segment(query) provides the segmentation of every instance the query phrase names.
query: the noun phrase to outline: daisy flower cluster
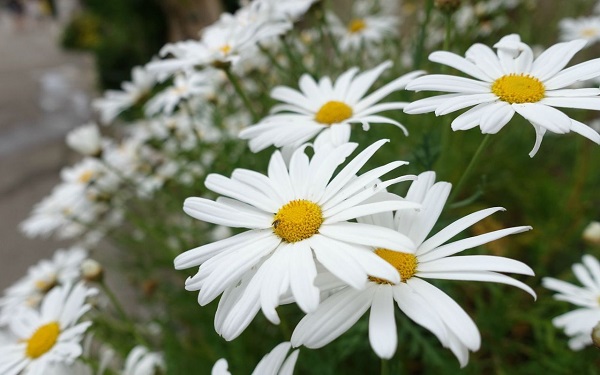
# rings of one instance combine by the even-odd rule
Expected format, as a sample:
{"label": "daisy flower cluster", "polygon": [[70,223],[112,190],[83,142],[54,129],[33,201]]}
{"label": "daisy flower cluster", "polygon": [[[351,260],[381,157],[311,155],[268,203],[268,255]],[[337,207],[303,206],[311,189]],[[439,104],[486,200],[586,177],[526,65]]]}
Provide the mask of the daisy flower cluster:
{"label": "daisy flower cluster", "polygon": [[[224,13],[194,39],[166,44],[148,64],[133,68],[131,81],[93,101],[101,128],[92,122],[70,132],[65,142],[83,158],[60,172],[61,183],[37,205],[20,227],[27,237],[54,237],[76,241],[78,245],[34,266],[0,298],[0,373],[45,373],[158,375],[166,373],[259,374],[326,373],[409,371],[435,373],[473,365],[473,371],[507,372],[522,363],[514,352],[488,364],[481,361],[510,337],[524,345],[510,349],[529,356],[540,332],[554,324],[572,338],[566,346],[578,351],[591,343],[591,329],[597,324],[600,267],[592,252],[597,243],[589,233],[579,245],[593,249],[573,269],[583,288],[546,276],[542,286],[558,292],[555,298],[581,307],[551,320],[543,292],[530,285],[535,271],[557,269],[547,264],[584,221],[591,221],[598,194],[588,192],[600,135],[588,121],[590,111],[600,110],[600,89],[592,81],[600,77],[600,58],[569,62],[590,43],[586,37],[563,37],[539,52],[532,34],[517,34],[512,24],[534,1],[445,1],[407,2],[360,0],[341,10],[322,0],[244,0],[234,13]],[[107,269],[88,258],[88,250],[101,250],[108,245],[119,249],[114,259],[139,297],[122,304],[103,279]],[[509,133],[530,123],[536,135],[528,159],[521,133]],[[575,175],[569,195],[562,198],[554,187]],[[575,362],[553,356],[552,368],[567,368]],[[478,127],[485,136],[452,133]],[[548,132],[562,136],[563,143],[550,139],[540,147]],[[577,141],[564,134],[572,132],[583,136]],[[451,121],[441,116],[459,112]],[[471,140],[481,142],[474,153]],[[548,242],[553,250],[540,254]],[[532,206],[543,214],[528,214]],[[542,164],[556,158],[561,164]],[[487,157],[487,167],[476,164]]]}

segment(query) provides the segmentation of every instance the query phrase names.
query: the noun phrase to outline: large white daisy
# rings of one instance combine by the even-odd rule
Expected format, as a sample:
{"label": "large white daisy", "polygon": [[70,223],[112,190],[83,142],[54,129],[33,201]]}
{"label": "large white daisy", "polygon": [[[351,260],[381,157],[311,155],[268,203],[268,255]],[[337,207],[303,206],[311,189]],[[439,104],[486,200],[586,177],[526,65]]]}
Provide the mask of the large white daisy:
{"label": "large white daisy", "polygon": [[452,67],[471,76],[475,79],[449,75],[428,75],[415,79],[407,85],[406,90],[422,91],[423,90],[449,92],[449,93],[415,101],[404,108],[404,112],[411,114],[434,112],[439,116],[469,107],[475,106],[454,119],[451,126],[453,130],[466,130],[479,126],[483,133],[494,134],[504,127],[516,112],[532,123],[536,133],[536,141],[529,155],[533,157],[538,150],[546,131],[562,134],[573,131],[600,145],[600,135],[585,124],[573,119],[554,107],[600,110],[600,88],[566,89],[577,81],[585,81],[600,76],[600,59],[595,59],[564,69],[572,57],[586,45],[586,40],[577,40],[553,45],[534,60],[531,48],[520,40],[519,35],[513,34],[502,38],[495,46],[497,53],[483,44],[475,44],[467,50],[465,58],[446,51],[436,51],[429,56],[429,60]]}
{"label": "large white daisy", "polygon": [[[294,350],[288,357],[287,355],[292,345],[288,342],[283,342],[278,345],[270,352],[262,358],[255,368],[251,375],[292,375],[299,354],[299,350]],[[211,375],[231,375],[228,369],[228,363],[226,359],[223,358],[218,360],[212,368]]]}
{"label": "large white daisy", "polygon": [[271,110],[272,114],[265,118],[261,122],[242,131],[239,137],[249,140],[250,149],[255,153],[270,146],[295,148],[318,135],[315,145],[319,147],[322,143],[329,143],[336,146],[349,141],[352,123],[361,123],[366,131],[371,123],[386,123],[398,126],[406,133],[406,129],[397,121],[379,114],[385,111],[402,109],[409,103],[399,102],[377,103],[392,92],[402,89],[413,79],[423,73],[419,72],[407,73],[366,96],[365,94],[379,77],[392,63],[387,61],[370,70],[358,74],[358,68],[353,68],[343,73],[333,84],[329,77],[322,77],[318,83],[310,76],[304,73],[299,82],[300,91],[284,86],[275,87],[271,93],[273,98],[282,102]]}
{"label": "large white daisy", "polygon": [[[315,310],[319,303],[319,289],[313,285],[316,274],[316,261],[349,285],[356,288],[364,288],[369,274],[399,282],[399,276],[394,268],[372,252],[372,247],[383,247],[411,251],[415,248],[406,236],[393,230],[368,224],[348,222],[354,218],[379,212],[403,209],[413,210],[421,206],[385,192],[386,186],[415,177],[405,176],[381,182],[378,178],[406,163],[401,161],[393,162],[356,176],[357,172],[387,140],[381,140],[368,147],[351,161],[333,178],[334,171],[358,145],[350,143],[315,154],[311,159],[306,155],[304,146],[295,151],[287,168],[280,151],[276,151],[270,161],[267,176],[250,170],[236,169],[230,178],[215,174],[208,175],[205,184],[207,188],[221,195],[216,201],[196,197],[185,199],[184,212],[197,219],[224,226],[251,229],[235,236],[187,251],[175,259],[175,268],[180,269],[200,266],[198,273],[186,281],[186,290],[199,290],[198,301],[201,306],[209,303],[228,288],[233,287],[249,272],[256,272],[251,281],[252,286],[239,296],[240,312],[247,306],[260,306],[267,318],[278,325],[279,319],[275,309],[281,302],[281,296],[289,291],[300,308],[306,312]],[[249,322],[239,322],[237,332],[225,339],[233,339]],[[252,320],[253,316],[243,318]]]}
{"label": "large white daisy", "polygon": [[561,315],[552,320],[553,325],[564,330],[567,335],[571,337],[568,343],[569,347],[573,350],[581,350],[586,346],[592,344],[592,330],[596,324],[600,323],[600,262],[594,257],[590,255],[584,255],[581,263],[574,264],[572,268],[575,275],[579,281],[584,286],[578,286],[555,278],[547,277],[542,279],[543,286],[558,293],[553,297],[558,300],[569,302],[579,307],[577,309]]}
{"label": "large white daisy", "polygon": [[39,310],[28,308],[23,308],[10,320],[10,327],[15,337],[14,342],[0,347],[0,373],[6,375],[41,375],[47,373],[48,368],[60,363],[70,365],[82,354],[81,340],[91,322],[78,323],[82,316],[90,309],[90,305],[85,303],[87,297],[95,293],[95,289],[88,289],[81,282],[74,286],[68,285],[60,286],[51,290],[43,300]]}
{"label": "large white daisy", "polygon": [[531,229],[525,226],[508,228],[448,243],[446,242],[473,224],[502,209],[498,207],[478,211],[456,221],[425,241],[441,213],[451,188],[450,183],[440,182],[434,184],[435,175],[432,171],[420,175],[418,180],[411,185],[406,199],[422,203],[421,211],[399,211],[394,214],[388,212],[364,218],[360,220],[393,229],[410,238],[418,246],[415,253],[381,248],[376,249],[375,253],[395,267],[401,278],[401,283],[370,276],[368,285],[363,291],[345,287],[321,303],[317,310],[303,318],[294,331],[291,342],[295,346],[304,345],[310,348],[319,348],[334,340],[355,324],[370,307],[369,338],[372,348],[379,357],[389,359],[394,355],[397,345],[397,332],[394,314],[394,301],[408,317],[434,334],[442,344],[454,353],[463,367],[467,364],[469,351],[479,350],[481,338],[476,325],[461,307],[448,295],[430,283],[425,279],[440,279],[496,282],[516,286],[535,296],[534,291],[523,283],[498,272],[534,275],[530,267],[518,261],[501,257],[476,255],[458,256],[453,255],[503,237]]}

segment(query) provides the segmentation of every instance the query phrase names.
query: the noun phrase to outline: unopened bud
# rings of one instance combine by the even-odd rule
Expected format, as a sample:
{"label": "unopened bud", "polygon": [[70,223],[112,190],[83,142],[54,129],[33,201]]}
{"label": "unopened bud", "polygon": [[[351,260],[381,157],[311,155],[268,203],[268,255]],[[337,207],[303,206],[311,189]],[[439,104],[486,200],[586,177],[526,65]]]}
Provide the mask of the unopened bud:
{"label": "unopened bud", "polygon": [[100,263],[92,259],[87,259],[82,262],[80,267],[81,269],[83,279],[90,282],[98,282],[102,281],[103,277],[103,269]]}
{"label": "unopened bud", "polygon": [[600,348],[600,320],[594,327],[591,334],[592,340],[595,346],[599,348]]}
{"label": "unopened bud", "polygon": [[600,222],[594,221],[592,221],[584,230],[582,236],[584,240],[592,244],[599,245],[600,245]]}
{"label": "unopened bud", "polygon": [[451,14],[455,12],[459,9],[461,4],[461,0],[435,0],[435,6],[441,11],[448,14]]}

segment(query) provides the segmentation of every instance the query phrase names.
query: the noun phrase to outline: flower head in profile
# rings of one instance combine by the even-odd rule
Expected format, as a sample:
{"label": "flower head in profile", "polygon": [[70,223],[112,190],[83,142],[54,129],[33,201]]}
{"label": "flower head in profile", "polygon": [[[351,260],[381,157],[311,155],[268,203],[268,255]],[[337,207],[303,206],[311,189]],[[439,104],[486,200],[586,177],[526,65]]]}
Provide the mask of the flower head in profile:
{"label": "flower head in profile", "polygon": [[378,103],[385,97],[393,92],[404,88],[408,82],[422,73],[412,72],[398,78],[366,96],[367,92],[383,72],[392,65],[389,61],[379,65],[373,69],[358,74],[358,68],[352,68],[340,75],[334,83],[327,77],[323,77],[317,83],[313,78],[306,74],[301,77],[299,83],[300,91],[288,87],[280,86],[273,89],[270,96],[284,103],[275,106],[272,110],[273,114],[265,118],[261,122],[242,131],[239,137],[249,140],[250,149],[255,153],[270,146],[295,148],[318,135],[314,146],[319,147],[324,143],[339,145],[349,141],[352,123],[360,123],[366,131],[372,123],[386,123],[398,126],[406,133],[406,129],[397,121],[380,115],[381,112],[405,108],[406,102],[394,102]]}
{"label": "flower head in profile", "polygon": [[393,267],[372,252],[372,247],[383,247],[412,252],[414,245],[406,236],[391,229],[348,221],[358,217],[385,211],[409,209],[417,209],[420,205],[385,192],[386,186],[415,177],[407,176],[379,182],[380,177],[406,163],[399,160],[356,176],[357,172],[387,140],[381,140],[368,147],[353,159],[334,176],[335,171],[358,145],[350,143],[322,152],[315,152],[311,160],[305,153],[305,147],[298,148],[291,157],[289,167],[285,164],[281,152],[276,151],[271,158],[267,176],[250,170],[236,169],[230,178],[215,174],[209,175],[205,182],[207,188],[222,196],[215,201],[196,197],[185,199],[184,212],[199,220],[235,228],[250,228],[243,233],[187,251],[175,259],[175,268],[180,269],[200,266],[197,274],[186,281],[186,290],[199,290],[198,303],[204,306],[222,293],[238,285],[242,279],[252,273],[248,288],[230,304],[236,305],[234,314],[227,314],[226,322],[215,321],[216,331],[228,340],[235,338],[246,328],[260,308],[269,320],[278,325],[279,318],[275,309],[282,301],[282,296],[290,291],[292,300],[305,312],[314,311],[319,303],[320,290],[313,284],[317,273],[317,263],[354,288],[365,288],[368,275],[399,281],[399,276]]}
{"label": "flower head in profile", "polygon": [[552,322],[555,327],[564,329],[565,333],[570,337],[568,344],[572,350],[580,350],[587,346],[592,344],[592,330],[597,323],[600,322],[600,262],[594,257],[590,255],[584,255],[581,263],[574,264],[572,268],[573,272],[582,285],[581,287],[561,280],[549,277],[543,278],[542,282],[544,287],[557,292],[554,297],[557,300],[569,302],[579,307],[579,308],[561,315],[553,319]]}
{"label": "flower head in profile", "polygon": [[54,288],[45,297],[41,304],[39,310],[25,307],[12,317],[9,323],[10,328],[14,336],[13,342],[0,346],[0,374],[43,374],[48,373],[48,369],[58,364],[71,365],[83,352],[81,341],[86,330],[92,322],[79,322],[82,316],[90,309],[90,305],[85,303],[87,297],[95,293],[95,289],[88,289],[81,282],[73,286],[68,284]]}
{"label": "flower head in profile", "polygon": [[32,307],[37,307],[47,293],[57,286],[77,282],[80,278],[80,266],[87,256],[87,251],[80,247],[73,247],[69,249],[58,249],[54,254],[52,259],[45,259],[30,267],[26,275],[4,291],[4,295],[0,299],[0,324],[5,326],[18,309],[24,306]]}
{"label": "flower head in profile", "polygon": [[[299,350],[294,350],[288,357],[287,355],[292,345],[288,342],[283,342],[278,345],[270,352],[262,358],[255,368],[251,375],[292,375],[299,354]],[[211,375],[232,375],[228,370],[228,363],[226,359],[223,358],[218,360],[212,368]]]}
{"label": "flower head in profile", "polygon": [[398,211],[394,214],[389,212],[362,218],[361,222],[371,223],[395,230],[411,239],[417,247],[415,252],[406,252],[379,247],[374,252],[395,267],[400,277],[400,282],[370,276],[367,287],[361,290],[344,287],[322,302],[318,309],[304,317],[295,329],[291,341],[294,346],[304,345],[310,348],[319,348],[334,340],[354,325],[369,308],[369,339],[374,352],[382,358],[389,359],[395,354],[398,339],[395,319],[394,302],[408,317],[434,334],[443,345],[454,353],[463,367],[468,363],[469,350],[474,351],[479,350],[481,339],[480,334],[474,322],[454,300],[441,290],[426,280],[430,279],[480,281],[502,283],[518,287],[535,296],[534,291],[523,283],[501,273],[506,272],[529,275],[534,275],[530,267],[518,261],[501,257],[476,255],[452,256],[458,253],[509,235],[526,231],[531,227],[515,227],[503,229],[449,243],[445,243],[467,228],[503,208],[496,207],[475,212],[454,222],[431,237],[427,238],[441,213],[450,191],[450,184],[443,182],[434,183],[435,176],[434,172],[424,172],[411,186],[406,198],[422,204],[420,211]]}
{"label": "flower head in profile", "polygon": [[416,79],[407,85],[407,90],[422,91],[440,91],[449,93],[415,101],[404,108],[404,112],[411,114],[434,112],[438,116],[473,107],[453,120],[451,125],[453,130],[466,130],[479,126],[483,134],[494,134],[501,130],[512,118],[516,112],[529,121],[535,129],[536,141],[529,155],[533,157],[537,153],[544,135],[548,131],[559,134],[564,134],[573,131],[600,145],[600,135],[588,126],[570,117],[554,107],[600,110],[600,88],[568,89],[571,84],[600,76],[600,59],[591,60],[564,69],[572,57],[586,45],[585,39],[555,44],[534,59],[532,49],[520,40],[519,35],[513,34],[501,39],[495,46],[497,53],[483,44],[475,44],[467,50],[465,58],[446,51],[434,52],[429,56],[429,60],[452,67],[475,78],[475,79],[449,75],[427,75]]}

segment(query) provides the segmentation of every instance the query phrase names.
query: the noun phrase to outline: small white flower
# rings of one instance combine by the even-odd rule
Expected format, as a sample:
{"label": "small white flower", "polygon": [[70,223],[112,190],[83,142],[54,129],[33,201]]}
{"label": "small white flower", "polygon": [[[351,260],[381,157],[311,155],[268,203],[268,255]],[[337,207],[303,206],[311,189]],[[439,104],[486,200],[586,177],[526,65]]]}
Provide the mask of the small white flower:
{"label": "small white flower", "polygon": [[588,46],[600,41],[600,17],[585,17],[576,19],[568,18],[560,21],[559,25],[561,33],[560,36],[561,40],[566,41],[570,41],[580,39],[586,40]]}
{"label": "small white flower", "polygon": [[17,309],[24,306],[36,307],[46,294],[56,286],[69,283],[73,283],[79,280],[80,276],[80,265],[87,256],[87,251],[80,247],[73,247],[67,250],[61,249],[57,250],[51,259],[45,259],[30,267],[27,272],[27,275],[5,290],[4,295],[0,300],[0,325],[5,325],[14,314]]}
{"label": "small white flower", "polygon": [[145,104],[145,115],[152,116],[161,113],[166,115],[170,115],[181,101],[189,99],[195,96],[206,95],[213,92],[213,87],[211,78],[211,71],[205,72],[197,72],[186,74],[179,74],[175,76],[172,86],[157,94]]}
{"label": "small white flower", "polygon": [[568,344],[572,350],[580,350],[587,346],[592,344],[592,330],[596,324],[600,321],[600,264],[596,258],[590,255],[584,255],[581,263],[574,264],[572,267],[573,272],[579,281],[584,286],[577,286],[558,279],[547,277],[543,278],[542,282],[543,286],[558,293],[553,296],[557,300],[568,302],[580,307],[579,308],[554,318],[552,322],[555,327],[564,329],[566,335],[570,337]]}
{"label": "small white flower", "polygon": [[497,207],[478,211],[454,222],[426,240],[442,211],[450,190],[450,184],[443,182],[434,183],[436,175],[431,171],[420,175],[418,180],[413,183],[406,198],[423,204],[419,211],[399,211],[394,214],[388,212],[361,218],[361,222],[371,223],[395,230],[411,239],[417,247],[416,252],[378,248],[374,252],[393,266],[401,277],[401,283],[370,276],[367,288],[360,290],[344,287],[322,302],[317,310],[303,318],[295,329],[291,341],[294,346],[304,345],[310,348],[319,348],[334,340],[354,325],[369,308],[369,340],[374,351],[382,358],[389,359],[394,355],[397,345],[397,333],[394,308],[394,301],[408,317],[434,334],[443,345],[454,353],[463,368],[468,362],[469,351],[479,350],[481,339],[480,334],[475,324],[462,308],[449,296],[425,280],[436,279],[496,282],[519,287],[535,297],[534,291],[523,283],[499,272],[533,275],[531,268],[521,262],[501,257],[476,255],[451,256],[458,253],[506,236],[532,229],[528,227],[512,227],[449,243],[445,243],[462,231],[502,208]]}
{"label": "small white flower", "polygon": [[597,244],[600,245],[600,222],[596,221],[593,221],[588,224],[584,230],[582,235],[583,239],[593,244]]}
{"label": "small white flower", "polygon": [[358,74],[358,68],[353,68],[343,73],[333,84],[329,77],[322,77],[318,83],[306,73],[301,77],[299,83],[300,91],[283,86],[276,87],[271,93],[272,98],[285,102],[272,108],[273,114],[265,118],[261,122],[242,131],[239,137],[249,140],[250,149],[255,153],[270,146],[295,148],[318,135],[314,145],[318,148],[323,144],[339,145],[349,141],[352,123],[361,123],[366,131],[372,123],[386,123],[398,126],[407,134],[406,129],[398,122],[390,118],[379,115],[380,112],[404,108],[409,103],[401,102],[377,103],[391,93],[405,87],[407,83],[422,73],[414,72],[401,76],[365,97],[367,92],[377,79],[392,63],[388,61],[379,65],[375,68]]}
{"label": "small white flower", "polygon": [[74,150],[85,156],[99,156],[102,151],[102,138],[99,129],[95,123],[90,123],[74,129],[67,134],[66,138],[66,142],[69,147]]}
{"label": "small white flower", "polygon": [[146,347],[140,346],[136,346],[129,353],[126,360],[124,369],[122,375],[153,375],[159,373],[163,374],[166,370],[166,367],[162,353],[158,352],[150,352]]}
{"label": "small white flower", "polygon": [[332,33],[339,38],[339,50],[346,52],[355,52],[364,47],[368,53],[373,44],[381,43],[386,38],[398,34],[398,18],[393,15],[387,15],[379,14],[359,16],[353,18],[346,24],[340,21],[334,13],[328,13],[327,17],[330,24]]}
{"label": "small white flower", "polygon": [[[286,358],[287,354],[291,347],[290,342],[283,342],[275,347],[275,348],[261,359],[252,373],[252,375],[292,375],[299,354],[299,350],[295,350]],[[228,370],[228,364],[226,359],[223,358],[218,360],[212,368],[211,375],[232,375]]]}
{"label": "small white flower", "polygon": [[564,89],[577,82],[588,80],[600,76],[600,59],[590,60],[565,69],[570,59],[587,44],[584,39],[553,45],[534,60],[531,48],[520,40],[519,35],[513,34],[501,39],[495,46],[497,53],[483,44],[475,44],[466,51],[466,58],[444,51],[436,51],[429,56],[430,60],[452,67],[477,79],[448,75],[428,75],[415,79],[406,86],[407,90],[421,91],[426,90],[447,92],[451,93],[415,101],[404,108],[404,112],[412,114],[432,112],[439,116],[475,106],[454,119],[451,126],[453,130],[466,130],[479,126],[483,134],[496,134],[518,113],[531,123],[536,133],[536,141],[529,155],[533,157],[537,152],[546,131],[562,134],[574,131],[600,145],[600,135],[585,124],[573,119],[554,107],[600,110],[600,88]]}
{"label": "small white flower", "polygon": [[156,83],[156,76],[143,67],[137,67],[132,68],[132,82],[122,82],[122,91],[112,90],[105,91],[104,97],[94,100],[93,107],[99,112],[101,123],[106,124],[111,123],[119,114],[142,101],[150,92]]}
{"label": "small white flower", "polygon": [[39,310],[23,307],[14,315],[9,323],[10,328],[15,337],[13,342],[0,347],[0,373],[29,375],[46,374],[50,368],[58,364],[71,365],[82,353],[81,341],[86,330],[93,323],[89,322],[78,323],[82,316],[90,309],[90,305],[85,303],[87,297],[95,293],[94,289],[87,289],[81,282],[72,287],[68,285],[55,287],[47,294],[42,302]]}
{"label": "small white flower", "polygon": [[368,214],[399,209],[416,209],[420,204],[407,201],[393,194],[383,193],[386,186],[415,177],[407,176],[380,182],[379,177],[406,163],[397,161],[369,171],[357,177],[356,173],[387,140],[381,140],[370,146],[353,159],[333,177],[336,169],[358,145],[349,143],[327,151],[316,152],[311,161],[302,147],[295,151],[287,168],[280,151],[276,151],[271,158],[267,176],[250,170],[236,169],[230,178],[215,174],[209,175],[205,182],[206,188],[223,195],[215,201],[194,197],[186,199],[183,211],[196,219],[229,227],[251,229],[235,236],[187,251],[175,258],[175,268],[180,269],[200,266],[197,275],[186,279],[186,289],[192,291],[199,290],[198,303],[205,306],[223,292],[229,293],[249,273],[256,272],[245,291],[238,299],[229,300],[226,317],[215,319],[215,328],[227,341],[237,337],[249,324],[260,308],[271,322],[278,324],[279,318],[275,309],[282,301],[282,296],[289,291],[300,308],[306,312],[315,310],[319,303],[319,289],[313,285],[318,262],[346,283],[356,288],[365,288],[368,274],[399,281],[399,275],[393,267],[373,253],[369,245],[412,251],[415,247],[406,236],[390,229],[348,221]]}

